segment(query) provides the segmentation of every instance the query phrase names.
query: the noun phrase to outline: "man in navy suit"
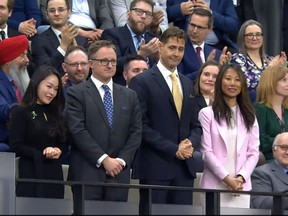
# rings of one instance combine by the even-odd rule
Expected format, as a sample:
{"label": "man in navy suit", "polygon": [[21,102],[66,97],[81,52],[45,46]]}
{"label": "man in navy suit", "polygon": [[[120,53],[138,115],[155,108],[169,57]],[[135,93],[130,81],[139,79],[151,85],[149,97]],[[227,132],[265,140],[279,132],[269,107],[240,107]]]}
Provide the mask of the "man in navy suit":
{"label": "man in navy suit", "polygon": [[[284,132],[277,135],[275,138],[272,146],[273,156],[275,160],[273,162],[265,164],[261,166],[256,167],[252,174],[252,191],[272,193],[272,192],[277,193],[283,193],[287,195],[288,191],[288,132]],[[251,208],[268,209],[272,209],[273,205],[273,196],[260,196],[251,196]],[[283,203],[284,205],[284,209],[288,211],[288,197],[284,197]]]}
{"label": "man in navy suit", "polygon": [[69,46],[78,45],[84,46],[86,48],[87,43],[87,39],[78,35],[78,31],[76,26],[72,24],[68,24],[68,19],[71,13],[71,9],[69,9],[69,5],[67,4],[67,0],[47,0],[47,18],[50,22],[50,27],[45,31],[39,35],[35,35],[32,40],[31,46],[32,54],[32,60],[35,64],[36,67],[46,64],[50,65],[56,68],[62,77],[64,74],[62,67],[62,63],[64,59],[64,56]]}
{"label": "man in navy suit", "polygon": [[158,60],[158,38],[149,29],[152,21],[153,9],[153,0],[133,0],[130,5],[130,9],[127,14],[128,18],[127,24],[125,26],[108,29],[104,30],[102,34],[101,39],[110,40],[116,45],[117,51],[117,65],[116,74],[113,78],[114,82],[119,83],[117,84],[125,85],[125,81],[122,74],[123,72],[123,67],[127,57],[132,56],[138,54],[146,58],[150,67]]}
{"label": "man in navy suit", "polygon": [[[203,8],[195,8],[189,18],[188,23],[189,23],[187,32],[188,36],[186,43],[185,49],[184,56],[181,62],[178,66],[178,70],[183,74],[189,77],[193,81],[195,81],[197,75],[200,68],[202,64],[208,60],[213,60],[219,61],[221,53],[221,51],[211,46],[205,42],[207,35],[212,31],[213,25],[213,18],[210,10],[207,10]],[[197,55],[197,47],[200,47],[200,56]]]}
{"label": "man in navy suit", "polygon": [[[177,67],[181,60],[184,54],[185,46],[186,33],[177,27],[169,27],[160,37],[159,49],[160,59],[152,68],[132,78],[130,83],[129,88],[135,90],[138,95],[142,112],[142,121],[143,127],[142,138],[142,142],[136,154],[132,171],[134,178],[139,178],[140,184],[156,185],[177,186],[193,187],[197,166],[197,162],[193,156],[194,151],[200,149],[200,139],[202,132],[197,113],[192,113],[193,84],[190,79],[178,72]],[[171,204],[192,204],[192,195],[191,191],[161,190],[152,190],[152,203]],[[140,189],[139,215],[149,214],[148,203],[148,191],[144,189]],[[177,96],[171,96],[177,92]]]}

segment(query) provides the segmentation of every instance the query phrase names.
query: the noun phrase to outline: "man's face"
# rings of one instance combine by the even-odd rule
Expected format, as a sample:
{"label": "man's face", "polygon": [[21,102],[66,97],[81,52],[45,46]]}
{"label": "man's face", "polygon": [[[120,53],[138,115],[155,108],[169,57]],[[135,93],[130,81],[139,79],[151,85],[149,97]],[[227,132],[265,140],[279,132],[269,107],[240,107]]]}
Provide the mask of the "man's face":
{"label": "man's face", "polygon": [[285,167],[287,170],[288,168],[288,133],[286,133],[279,135],[281,136],[277,143],[277,145],[272,148],[274,158],[276,159],[278,163]]}
{"label": "man's face", "polygon": [[9,11],[7,4],[8,4],[8,0],[0,0],[0,28],[4,29],[6,27],[6,23],[8,19],[11,15],[12,11]]}
{"label": "man's face", "polygon": [[134,60],[129,63],[128,70],[123,72],[123,76],[126,81],[127,86],[129,86],[130,80],[135,76],[139,74],[148,69],[148,65],[145,61],[141,60]]}
{"label": "man's face", "polygon": [[186,40],[175,37],[173,37],[168,39],[167,43],[159,43],[159,47],[160,59],[161,63],[168,69],[171,71],[174,71],[177,66],[181,61],[183,57],[184,53],[185,45],[185,41]]}
{"label": "man's face", "polygon": [[116,66],[117,60],[116,53],[113,48],[105,47],[101,47],[94,55],[90,60],[90,66],[92,70],[92,75],[97,79],[103,83],[108,83],[115,74],[116,72]]}
{"label": "man's face", "polygon": [[152,7],[148,4],[144,2],[138,2],[132,10],[128,11],[128,24],[135,34],[142,34],[149,28],[152,21]]}
{"label": "man's face", "polygon": [[66,58],[64,63],[62,65],[63,70],[68,74],[68,79],[74,84],[78,84],[84,81],[85,81],[88,76],[89,72],[89,64],[88,57],[83,51],[79,50],[72,51]]}
{"label": "man's face", "polygon": [[210,28],[208,27],[209,17],[205,16],[200,16],[196,14],[193,14],[189,23],[188,28],[188,35],[193,44],[197,45],[201,45],[205,40],[207,36],[212,30],[211,26]]}
{"label": "man's face", "polygon": [[52,26],[57,29],[62,27],[65,26],[72,11],[68,10],[65,0],[50,0],[48,4],[46,14],[51,26]]}
{"label": "man's face", "polygon": [[27,56],[27,51],[26,51],[10,62],[8,64],[9,70],[9,74],[19,88],[23,90],[21,91],[25,91],[28,86],[30,80],[29,75],[27,69],[28,63],[29,65],[29,60]]}

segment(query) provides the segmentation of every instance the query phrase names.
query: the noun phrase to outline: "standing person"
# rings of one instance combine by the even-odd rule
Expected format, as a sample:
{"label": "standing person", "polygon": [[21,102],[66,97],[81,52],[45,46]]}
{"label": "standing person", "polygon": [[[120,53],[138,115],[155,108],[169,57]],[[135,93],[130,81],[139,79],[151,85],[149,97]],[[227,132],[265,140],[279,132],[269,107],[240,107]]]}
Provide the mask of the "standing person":
{"label": "standing person", "polygon": [[[92,75],[86,82],[73,86],[68,89],[66,99],[65,118],[68,124],[71,135],[71,155],[68,179],[75,181],[84,181],[108,183],[123,183],[128,184],[130,181],[130,170],[132,161],[135,153],[140,144],[142,124],[141,123],[141,113],[137,96],[135,92],[128,88],[113,83],[112,78],[116,71],[116,66],[117,60],[115,47],[111,41],[99,40],[90,45],[88,53]],[[118,201],[127,201],[128,195],[128,188],[100,187],[86,186],[84,199],[95,200]],[[74,214],[80,214],[78,205],[81,200],[81,188],[72,185],[74,208]]]}
{"label": "standing person", "polygon": [[[227,64],[222,66],[216,79],[215,88],[215,98],[212,106],[203,108],[199,113],[199,120],[202,126],[203,132],[201,143],[204,165],[204,171],[200,183],[201,187],[207,189],[242,190],[247,191],[251,190],[251,182],[250,177],[258,161],[259,155],[259,130],[257,121],[253,107],[249,101],[246,80],[239,66],[231,64]],[[223,193],[220,198],[221,202],[220,207],[236,207],[249,208],[250,202],[250,196],[228,193]]]}
{"label": "standing person", "polygon": [[275,138],[277,134],[288,131],[288,69],[285,67],[276,65],[267,67],[261,75],[257,89],[257,94],[255,106],[257,119],[259,124],[260,134],[260,150],[264,155],[267,162],[271,162],[273,159],[272,149],[271,147]]}
{"label": "standing person", "polygon": [[194,107],[197,113],[204,107],[212,105],[212,104],[214,100],[214,91],[215,83],[217,76],[218,75],[220,66],[218,62],[212,60],[204,63],[201,67],[199,71],[196,79],[194,88],[195,94],[193,99],[195,104]]}
{"label": "standing person", "polygon": [[263,29],[262,25],[258,22],[254,20],[246,20],[241,26],[238,34],[237,41],[239,51],[233,54],[230,61],[240,66],[246,78],[247,82],[248,89],[251,102],[254,103],[256,98],[256,89],[261,75],[263,71],[269,65],[282,65],[286,62],[287,58],[285,52],[281,52],[281,54],[274,57],[266,54],[264,45],[264,41],[265,37],[263,34]]}
{"label": "standing person", "polygon": [[[39,179],[58,180],[63,180],[63,175],[60,157],[66,150],[66,128],[62,119],[62,112],[64,108],[64,99],[63,88],[61,84],[61,79],[55,68],[48,66],[42,66],[37,69],[31,78],[29,85],[24,95],[21,105],[13,110],[12,114],[10,132],[9,136],[11,151],[15,152],[16,156],[20,157],[19,164],[19,178]],[[24,183],[17,183],[16,196],[52,198],[64,198],[64,185],[50,184]]]}
{"label": "standing person", "polygon": [[[252,191],[258,192],[275,193],[279,193],[287,195],[288,193],[288,187],[287,189],[288,181],[288,133],[284,132],[279,134],[275,138],[272,146],[272,150],[274,159],[272,162],[256,168],[255,169],[252,174]],[[251,208],[266,209],[272,209],[273,205],[273,196],[256,196],[251,196]],[[283,205],[285,210],[288,210],[288,197],[284,197]]]}
{"label": "standing person", "polygon": [[10,119],[11,110],[20,103],[24,94],[29,83],[29,76],[27,70],[27,66],[29,62],[27,55],[28,45],[29,43],[27,38],[25,35],[21,35],[10,38],[8,38],[0,42],[0,114],[0,151],[9,151],[9,129],[7,126]]}
{"label": "standing person", "polygon": [[117,51],[117,64],[116,73],[114,77],[113,76],[113,81],[118,84],[125,85],[125,82],[123,76],[123,68],[126,58],[132,55],[140,55],[146,58],[150,67],[158,60],[158,43],[159,39],[150,31],[150,27],[152,22],[153,12],[153,0],[132,0],[129,11],[127,13],[128,18],[127,23],[125,26],[108,29],[104,30],[102,34],[101,39],[110,40],[116,45]]}
{"label": "standing person", "polygon": [[128,87],[130,82],[133,77],[147,70],[149,66],[148,65],[145,58],[144,57],[139,55],[135,55],[127,58],[125,63],[124,66],[123,76],[126,82],[126,87]]}
{"label": "standing person", "polygon": [[[160,59],[158,63],[150,69],[145,72],[134,77],[131,81],[129,87],[137,92],[139,98],[142,111],[142,120],[143,124],[142,141],[135,158],[135,163],[133,167],[133,178],[139,178],[139,184],[194,187],[193,186],[196,175],[196,160],[193,156],[193,152],[200,148],[201,127],[197,119],[197,114],[191,112],[193,105],[192,101],[193,93],[193,84],[191,80],[177,71],[177,66],[180,62],[184,54],[186,36],[185,32],[177,27],[170,27],[161,35],[159,46]],[[165,190],[152,190],[152,203],[173,204],[192,204],[192,193],[187,191]],[[140,193],[139,214],[149,214],[148,203],[148,191],[144,189],[140,189]]]}

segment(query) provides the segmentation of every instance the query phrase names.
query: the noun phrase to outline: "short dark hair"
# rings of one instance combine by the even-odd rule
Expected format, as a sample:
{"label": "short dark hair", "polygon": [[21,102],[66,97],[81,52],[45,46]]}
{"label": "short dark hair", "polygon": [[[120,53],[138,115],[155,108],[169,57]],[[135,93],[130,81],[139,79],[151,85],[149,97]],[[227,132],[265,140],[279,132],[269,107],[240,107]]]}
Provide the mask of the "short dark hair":
{"label": "short dark hair", "polygon": [[[64,0],[66,4],[67,8],[67,10],[70,9],[69,5],[69,1],[68,0]],[[46,3],[46,9],[47,11],[49,1],[50,1],[52,0],[47,0]]]}
{"label": "short dark hair", "polygon": [[180,28],[175,26],[172,26],[168,28],[161,34],[163,35],[161,35],[159,40],[163,43],[167,43],[169,38],[175,37],[179,39],[184,39],[185,42],[187,36],[186,35],[185,31],[181,29]]}
{"label": "short dark hair", "polygon": [[130,5],[130,10],[132,10],[134,8],[136,4],[140,2],[144,2],[150,5],[152,9],[152,13],[153,12],[153,8],[154,4],[152,0],[133,0]]}
{"label": "short dark hair", "polygon": [[104,48],[102,47],[112,48],[115,52],[116,54],[116,46],[111,42],[113,41],[107,40],[98,40],[94,42],[89,46],[88,51],[88,55],[89,59],[94,58],[94,56],[93,55],[97,53],[99,49]]}
{"label": "short dark hair", "polygon": [[15,0],[7,0],[7,7],[9,12],[13,10],[15,2]]}
{"label": "short dark hair", "polygon": [[67,57],[73,52],[77,50],[79,50],[83,52],[84,54],[85,52],[85,56],[86,54],[88,58],[88,54],[86,50],[83,46],[78,45],[76,46],[69,46],[65,54],[64,59],[65,61]]}
{"label": "short dark hair", "polygon": [[208,26],[209,28],[213,27],[213,17],[211,11],[208,10],[203,8],[197,7],[198,8],[194,8],[188,19],[188,23],[190,23],[191,19],[192,16],[194,15],[203,16],[201,17],[206,17],[210,18],[208,20]]}
{"label": "short dark hair", "polygon": [[134,55],[127,57],[124,64],[123,69],[124,67],[124,71],[126,71],[130,68],[129,67],[130,62],[138,60],[141,61],[141,60],[145,62],[147,62],[147,59],[144,57],[140,55]]}

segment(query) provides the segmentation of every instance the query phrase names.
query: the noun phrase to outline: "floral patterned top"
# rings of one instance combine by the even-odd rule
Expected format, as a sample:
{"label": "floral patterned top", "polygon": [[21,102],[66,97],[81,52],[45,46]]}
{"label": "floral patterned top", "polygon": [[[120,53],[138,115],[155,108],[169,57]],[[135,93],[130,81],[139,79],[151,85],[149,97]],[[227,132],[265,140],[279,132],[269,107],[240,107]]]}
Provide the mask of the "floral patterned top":
{"label": "floral patterned top", "polygon": [[240,52],[237,52],[232,55],[230,62],[238,64],[241,68],[245,76],[247,81],[247,85],[251,100],[254,102],[256,98],[256,88],[258,84],[261,75],[264,69],[266,69],[268,65],[268,62],[272,60],[275,57],[266,55],[266,56],[265,60],[264,58],[262,64],[262,68],[259,68],[249,56],[247,56]]}

